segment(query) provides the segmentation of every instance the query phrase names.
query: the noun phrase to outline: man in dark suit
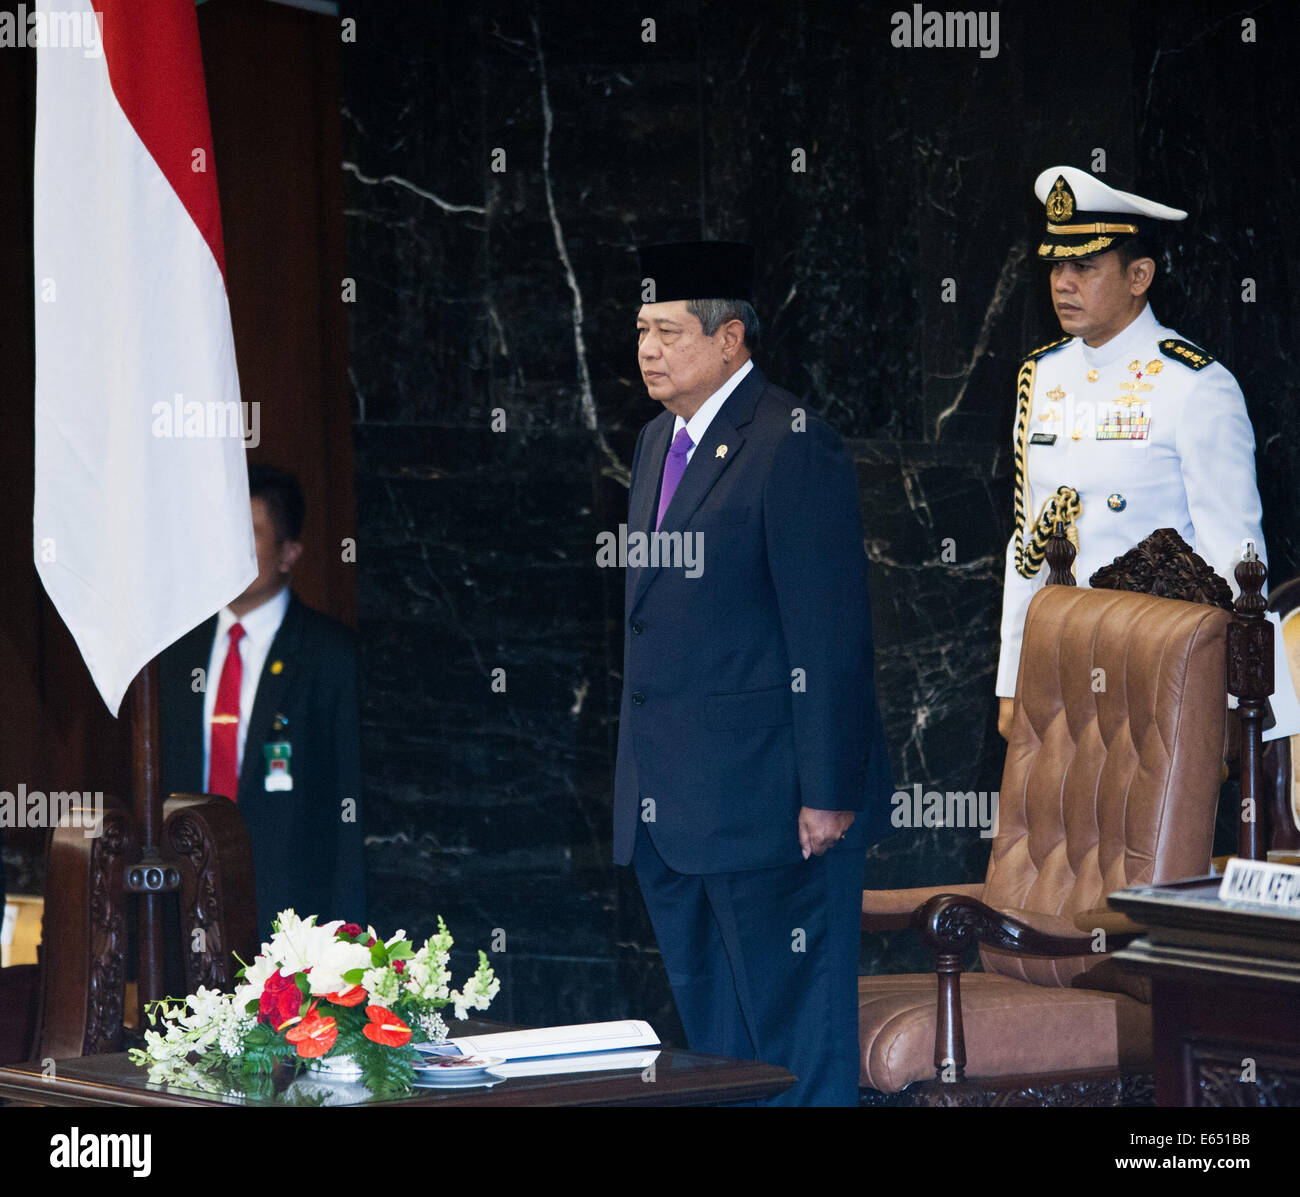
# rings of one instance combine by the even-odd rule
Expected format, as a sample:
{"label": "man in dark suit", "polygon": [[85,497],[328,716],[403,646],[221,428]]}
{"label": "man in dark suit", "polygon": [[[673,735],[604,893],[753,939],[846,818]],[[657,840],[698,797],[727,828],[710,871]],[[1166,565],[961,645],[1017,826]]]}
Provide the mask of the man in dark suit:
{"label": "man in dark suit", "polygon": [[666,408],[642,430],[634,453],[626,537],[625,659],[614,811],[615,863],[635,865],[691,1050],[780,1063],[800,1079],[776,1104],[856,1104],[858,1070],[856,981],[865,847],[888,832],[889,766],[875,696],[866,564],[855,474],[839,437],[788,393],[770,384],[749,358],[759,325],[749,301],[753,249],[718,242],[651,247],[642,251],[643,303],[638,316],[638,361],[649,395]]}
{"label": "man in dark suit", "polygon": [[275,915],[289,906],[302,916],[365,922],[355,637],[344,625],[303,605],[289,590],[291,570],[302,552],[303,495],[295,477],[273,467],[253,465],[248,473],[259,574],[247,590],[227,607],[168,648],[160,659],[163,792],[216,792],[236,800],[252,839],[259,934],[268,939]]}

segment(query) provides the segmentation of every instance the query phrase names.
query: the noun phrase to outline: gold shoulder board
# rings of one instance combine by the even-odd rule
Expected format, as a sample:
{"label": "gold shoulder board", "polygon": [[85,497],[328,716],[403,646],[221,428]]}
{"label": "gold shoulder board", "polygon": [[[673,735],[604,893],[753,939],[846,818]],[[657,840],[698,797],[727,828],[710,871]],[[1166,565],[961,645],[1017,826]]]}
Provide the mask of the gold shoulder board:
{"label": "gold shoulder board", "polygon": [[1065,336],[1035,349],[1025,356],[1025,361],[1035,360],[1074,340],[1073,336]]}
{"label": "gold shoulder board", "polygon": [[1195,345],[1180,339],[1166,339],[1159,342],[1159,348],[1164,355],[1185,365],[1194,370],[1198,371],[1213,363],[1216,359],[1206,351]]}

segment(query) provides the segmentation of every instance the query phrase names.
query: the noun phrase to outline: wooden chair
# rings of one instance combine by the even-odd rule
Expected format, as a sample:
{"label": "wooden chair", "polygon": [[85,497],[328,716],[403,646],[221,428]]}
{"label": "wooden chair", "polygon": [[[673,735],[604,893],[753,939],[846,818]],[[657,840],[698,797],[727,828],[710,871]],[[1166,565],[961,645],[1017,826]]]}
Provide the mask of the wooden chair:
{"label": "wooden chair", "polygon": [[[1225,677],[1232,615],[1216,606],[1125,592],[1048,585],[1032,599],[1026,623],[1019,681],[989,866],[983,883],[863,893],[863,927],[877,931],[912,925],[936,955],[936,974],[860,977],[861,1080],[870,1100],[907,1090],[911,1102],[938,1104],[1124,1104],[1150,1097],[1150,1007],[1145,985],[1115,968],[1107,955],[1141,930],[1107,907],[1105,895],[1127,886],[1172,880],[1207,871],[1221,774],[1226,710]],[[1263,582],[1259,563],[1244,579],[1240,628],[1254,628],[1261,616],[1246,611]],[[985,972],[962,976],[962,956],[978,943]],[[1258,745],[1256,707],[1242,702]]]}
{"label": "wooden chair", "polygon": [[200,985],[215,989],[233,989],[239,964],[236,955],[251,964],[259,948],[251,838],[235,804],[221,795],[174,794],[165,801],[164,842],[171,856],[180,863],[179,911],[180,941],[185,991],[192,994]]}
{"label": "wooden chair", "polygon": [[[50,832],[47,844],[45,912],[39,971],[0,970],[5,1016],[0,1048],[13,1059],[63,1059],[123,1050],[129,919],[134,913],[131,895],[151,885],[150,879],[132,875],[140,869],[135,820],[118,801],[106,797],[97,834],[86,834],[90,811],[75,812]],[[222,796],[173,794],[164,807],[162,871],[166,888],[177,894],[178,928],[171,947],[186,993],[199,987],[230,988],[235,982],[235,952],[250,962],[258,949],[251,841],[235,805]]]}

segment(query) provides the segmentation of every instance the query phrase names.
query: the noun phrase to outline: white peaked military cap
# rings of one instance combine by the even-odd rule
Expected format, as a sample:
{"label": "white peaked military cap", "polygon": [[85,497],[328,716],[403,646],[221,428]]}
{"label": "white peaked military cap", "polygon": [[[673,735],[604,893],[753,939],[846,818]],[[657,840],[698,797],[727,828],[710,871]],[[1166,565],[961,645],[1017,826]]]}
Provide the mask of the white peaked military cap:
{"label": "white peaked military cap", "polygon": [[1127,239],[1142,234],[1153,234],[1163,225],[1184,220],[1187,212],[1111,187],[1089,172],[1069,166],[1053,166],[1043,171],[1035,180],[1034,191],[1045,210],[1046,230],[1036,256],[1046,260],[1078,259],[1107,251]]}

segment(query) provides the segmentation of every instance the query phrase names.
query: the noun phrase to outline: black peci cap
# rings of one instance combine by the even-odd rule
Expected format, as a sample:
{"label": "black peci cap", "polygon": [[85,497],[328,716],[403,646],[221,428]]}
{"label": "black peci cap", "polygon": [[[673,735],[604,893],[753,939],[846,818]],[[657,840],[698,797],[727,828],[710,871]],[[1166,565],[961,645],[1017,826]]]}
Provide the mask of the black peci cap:
{"label": "black peci cap", "polygon": [[753,246],[736,242],[708,241],[661,244],[642,247],[639,251],[642,284],[641,288],[642,302],[667,302],[677,300],[717,299],[751,300],[755,252]]}

